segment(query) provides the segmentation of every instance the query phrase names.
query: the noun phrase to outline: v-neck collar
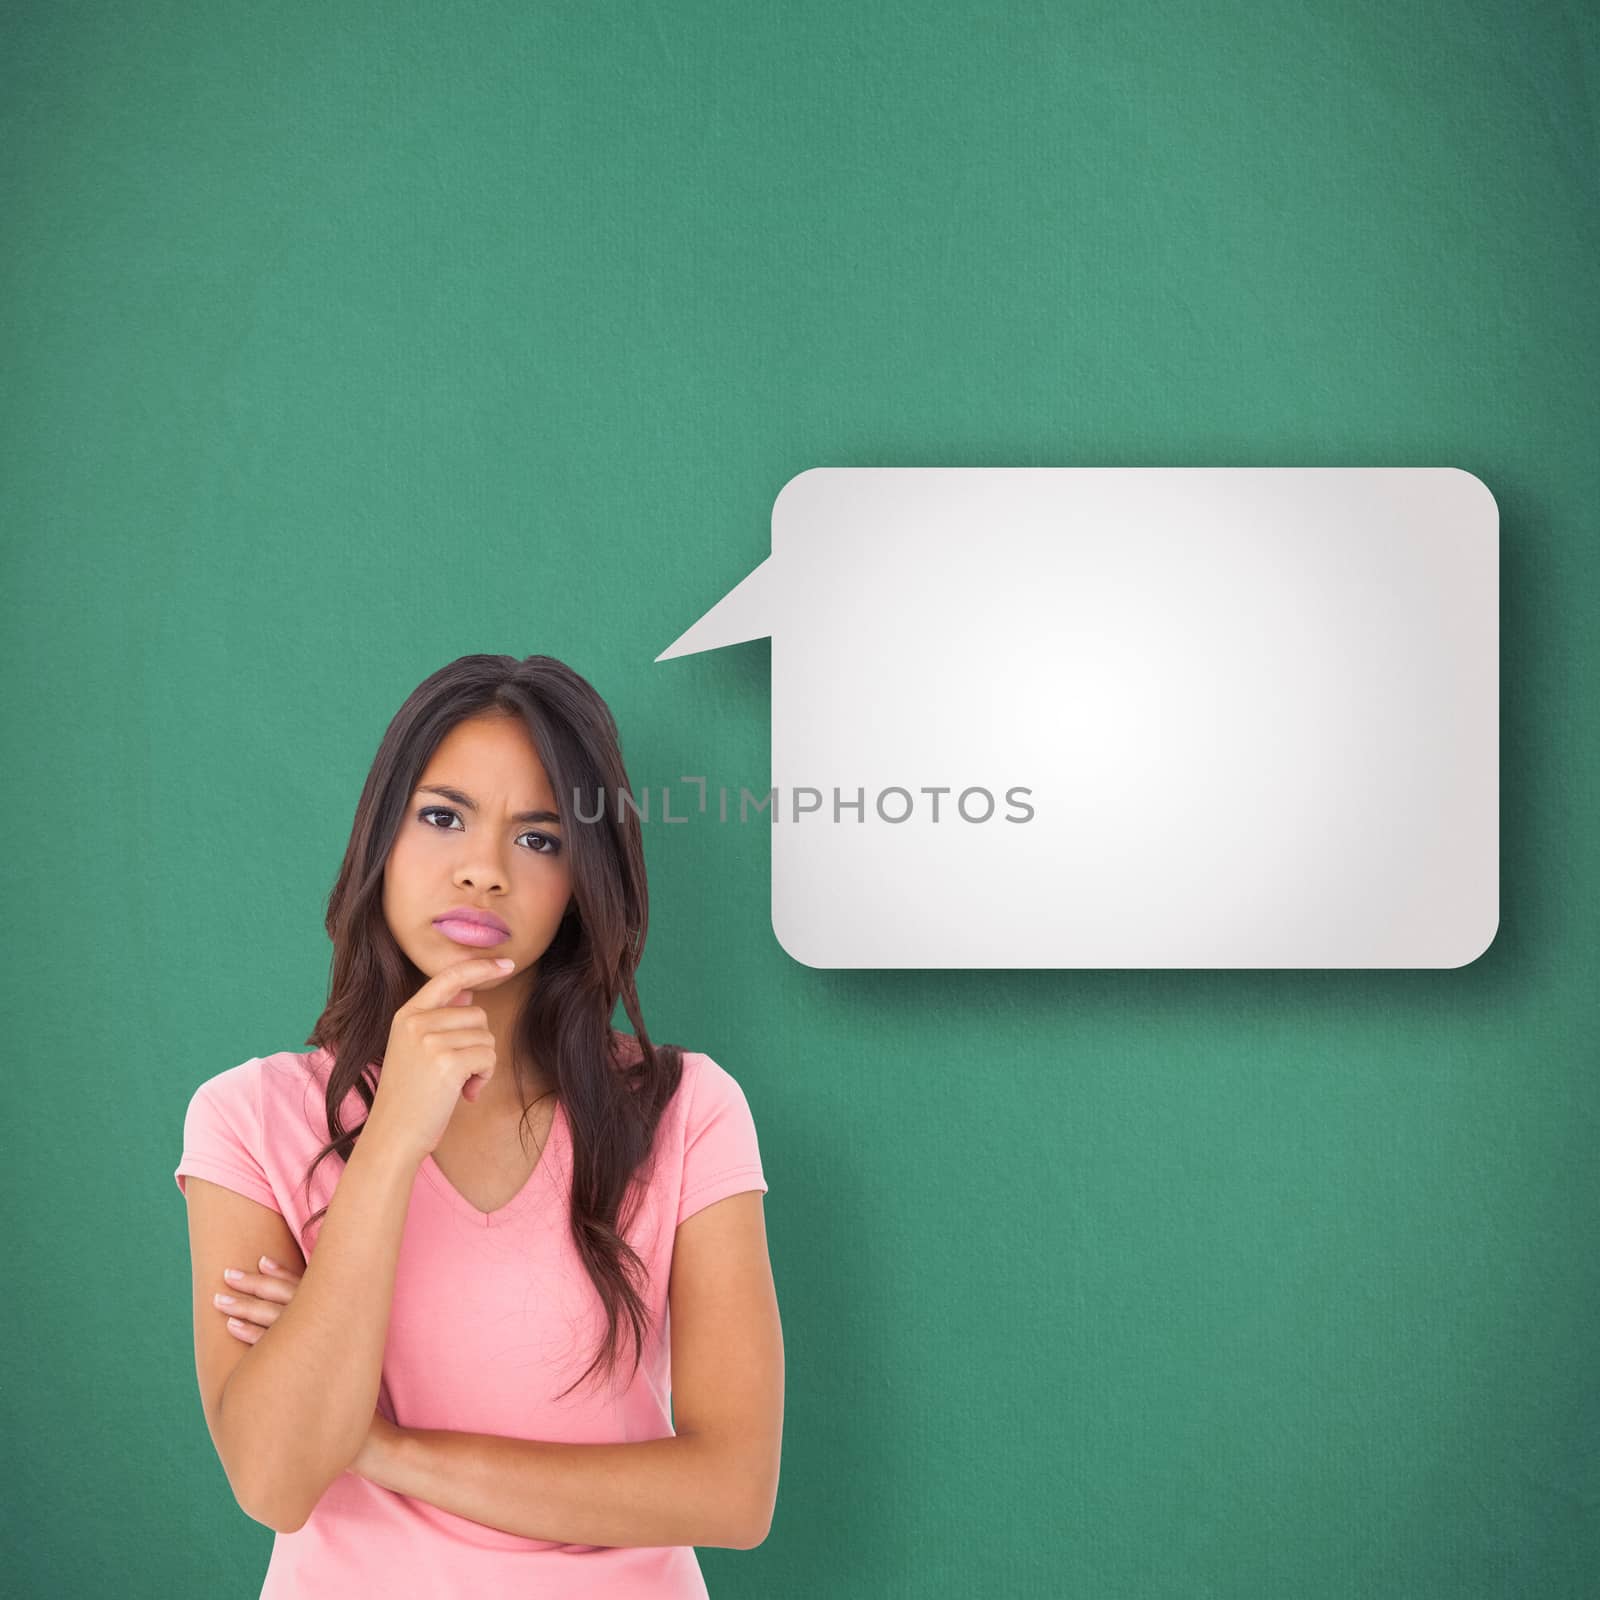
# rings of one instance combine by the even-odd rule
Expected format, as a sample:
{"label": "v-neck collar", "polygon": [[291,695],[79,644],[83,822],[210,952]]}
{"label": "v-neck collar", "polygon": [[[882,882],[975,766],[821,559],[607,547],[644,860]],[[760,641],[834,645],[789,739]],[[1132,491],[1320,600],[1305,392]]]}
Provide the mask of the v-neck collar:
{"label": "v-neck collar", "polygon": [[565,1148],[566,1121],[564,1104],[558,1094],[549,1131],[537,1161],[521,1189],[506,1204],[491,1212],[482,1212],[452,1185],[430,1151],[419,1168],[426,1180],[452,1208],[474,1223],[486,1227],[502,1226],[512,1220],[535,1201],[548,1173],[552,1172],[552,1157]]}
{"label": "v-neck collar", "polygon": [[[492,1212],[485,1213],[477,1208],[451,1184],[430,1151],[418,1168],[426,1182],[456,1211],[468,1220],[484,1227],[501,1226],[513,1220],[537,1198],[547,1172],[553,1174],[552,1157],[563,1163],[566,1159],[568,1130],[564,1103],[558,1093],[550,1129],[539,1157],[523,1188],[503,1206]],[[319,1083],[326,1084],[326,1072],[333,1060],[332,1054],[324,1045],[305,1054]],[[357,1091],[353,1085],[347,1093],[346,1106],[356,1110],[362,1110]]]}

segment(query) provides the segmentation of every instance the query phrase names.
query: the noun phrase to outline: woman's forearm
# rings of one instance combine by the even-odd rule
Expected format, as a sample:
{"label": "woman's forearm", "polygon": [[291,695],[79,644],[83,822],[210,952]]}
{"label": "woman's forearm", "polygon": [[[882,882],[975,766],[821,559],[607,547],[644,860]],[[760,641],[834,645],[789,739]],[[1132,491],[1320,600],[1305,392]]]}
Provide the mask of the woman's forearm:
{"label": "woman's forearm", "polygon": [[749,1477],[727,1451],[696,1435],[679,1435],[628,1443],[560,1443],[445,1430],[389,1429],[383,1447],[361,1473],[380,1486],[491,1527],[538,1540],[598,1546],[653,1546],[686,1545],[748,1549],[761,1542],[767,1529],[748,1493]]}
{"label": "woman's forearm", "polygon": [[224,1386],[218,1414],[225,1461],[239,1464],[239,1480],[249,1488],[241,1500],[255,1517],[282,1532],[301,1527],[331,1481],[350,1466],[366,1439],[377,1403],[401,1237],[419,1163],[383,1145],[358,1139],[336,1186],[317,1241],[292,1300],[240,1360]]}

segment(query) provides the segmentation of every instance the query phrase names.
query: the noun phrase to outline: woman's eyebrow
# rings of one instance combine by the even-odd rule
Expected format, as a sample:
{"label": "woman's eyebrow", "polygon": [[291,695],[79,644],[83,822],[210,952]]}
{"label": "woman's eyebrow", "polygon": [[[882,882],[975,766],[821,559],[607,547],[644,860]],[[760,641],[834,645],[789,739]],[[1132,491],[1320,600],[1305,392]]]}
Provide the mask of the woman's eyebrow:
{"label": "woman's eyebrow", "polygon": [[[474,800],[463,792],[452,787],[440,785],[431,785],[418,788],[417,793],[433,793],[449,799],[471,811],[478,809]],[[560,824],[560,818],[555,812],[537,810],[515,814],[512,820],[518,822],[544,822]]]}

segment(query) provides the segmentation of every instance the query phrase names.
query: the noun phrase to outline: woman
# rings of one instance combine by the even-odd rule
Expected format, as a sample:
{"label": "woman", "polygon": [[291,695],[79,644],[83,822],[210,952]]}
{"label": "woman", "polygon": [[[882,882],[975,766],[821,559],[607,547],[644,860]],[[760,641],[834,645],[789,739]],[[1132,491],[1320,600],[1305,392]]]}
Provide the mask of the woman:
{"label": "woman", "polygon": [[[200,1084],[189,1104],[177,1180],[187,1199],[193,1268],[196,1365],[206,1422],[240,1507],[278,1532],[261,1594],[346,1597],[706,1596],[693,1545],[753,1548],[771,1525],[781,1443],[784,1356],[760,1198],[766,1188],[753,1120],[739,1083],[707,1055],[649,1041],[634,984],[648,919],[641,835],[611,713],[591,685],[556,659],[470,655],[420,684],[390,724],[368,776],[326,920],[334,948],[330,997],[304,1051],[255,1057]],[[634,1033],[610,1027],[619,997]]]}

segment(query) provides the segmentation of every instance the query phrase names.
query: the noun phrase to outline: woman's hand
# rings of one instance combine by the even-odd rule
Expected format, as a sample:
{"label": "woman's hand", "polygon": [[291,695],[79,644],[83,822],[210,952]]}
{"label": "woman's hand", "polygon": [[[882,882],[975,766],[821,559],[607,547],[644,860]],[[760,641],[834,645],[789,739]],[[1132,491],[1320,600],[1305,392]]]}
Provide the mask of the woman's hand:
{"label": "woman's hand", "polygon": [[458,1103],[475,1100],[485,1090],[496,1069],[496,1046],[485,1008],[471,1004],[475,990],[490,987],[511,975],[512,959],[480,957],[454,962],[427,981],[394,1013],[373,1102],[362,1128],[362,1139],[393,1147],[420,1162],[439,1145]]}
{"label": "woman's hand", "polygon": [[214,1304],[227,1318],[229,1331],[243,1342],[253,1345],[277,1319],[283,1306],[289,1303],[301,1280],[300,1275],[262,1255],[258,1261],[259,1272],[251,1273],[229,1268],[224,1274],[224,1289],[214,1297]]}
{"label": "woman's hand", "polygon": [[[288,1305],[300,1283],[302,1276],[262,1255],[258,1262],[260,1273],[240,1273],[235,1277],[225,1277],[227,1288],[215,1298],[218,1309],[227,1316],[229,1332],[247,1344],[255,1344],[280,1315],[283,1306]],[[404,1431],[380,1412],[375,1413],[367,1436],[349,1470],[381,1484],[387,1455]]]}

